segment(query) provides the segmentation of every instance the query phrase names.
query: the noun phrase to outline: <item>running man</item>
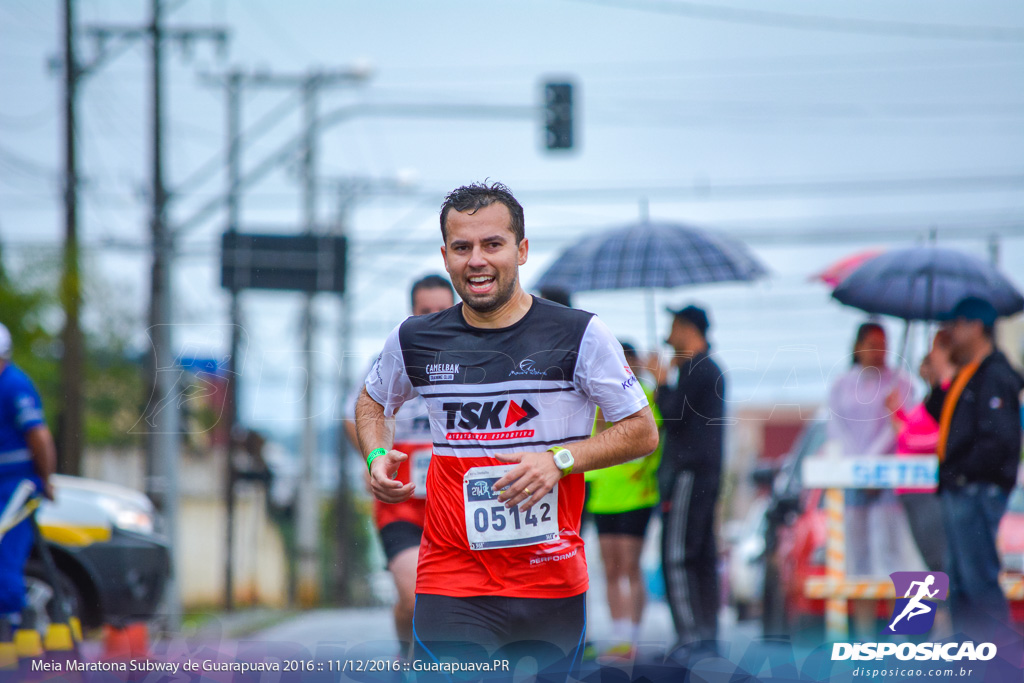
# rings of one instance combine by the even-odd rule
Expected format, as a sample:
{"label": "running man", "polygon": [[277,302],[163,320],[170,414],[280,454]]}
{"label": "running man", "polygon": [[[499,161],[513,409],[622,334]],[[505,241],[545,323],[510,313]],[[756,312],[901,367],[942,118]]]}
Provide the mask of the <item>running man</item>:
{"label": "running man", "polygon": [[[448,194],[440,214],[445,266],[463,303],[440,313],[408,319],[392,332],[367,379],[356,410],[359,441],[368,461],[373,492],[382,501],[396,503],[414,496],[415,485],[391,479],[409,455],[395,449],[386,420],[405,402],[419,395],[427,401],[433,438],[433,456],[428,473],[426,522],[419,556],[414,631],[417,660],[490,660],[498,650],[514,658],[517,645],[530,640],[523,653],[537,659],[546,678],[565,678],[578,663],[584,639],[587,568],[579,528],[584,492],[583,472],[624,462],[651,452],[658,444],[657,430],[646,397],[628,368],[616,338],[594,315],[529,296],[520,286],[518,270],[528,255],[522,207],[504,185],[467,185]],[[592,438],[590,434],[598,404],[613,426]]]}
{"label": "running man", "polygon": [[[397,598],[394,608],[394,622],[402,656],[406,657],[411,653],[413,612],[415,600],[416,567],[425,518],[426,476],[432,452],[432,442],[426,406],[421,398],[415,398],[403,405],[394,422],[394,447],[410,456],[400,467],[395,479],[404,483],[412,482],[418,484],[415,495],[402,503],[390,504],[375,499],[374,518],[387,561],[387,566],[396,586]],[[449,281],[441,275],[432,274],[421,278],[412,285],[410,292],[412,316],[420,316],[442,311],[454,305],[454,291]],[[359,446],[354,422],[350,419],[345,422],[346,433],[355,447]],[[354,417],[355,404],[353,400],[349,413]]]}
{"label": "running man", "polygon": [[[894,630],[895,625],[906,615],[907,622],[915,616],[930,613],[933,608],[921,602],[925,598],[932,598],[939,592],[938,588],[929,592],[928,588],[935,583],[935,576],[930,573],[924,581],[917,581],[911,582],[904,596],[910,599],[902,611],[889,626],[889,630]],[[916,585],[918,587],[917,594],[911,597],[911,593],[915,590]]]}

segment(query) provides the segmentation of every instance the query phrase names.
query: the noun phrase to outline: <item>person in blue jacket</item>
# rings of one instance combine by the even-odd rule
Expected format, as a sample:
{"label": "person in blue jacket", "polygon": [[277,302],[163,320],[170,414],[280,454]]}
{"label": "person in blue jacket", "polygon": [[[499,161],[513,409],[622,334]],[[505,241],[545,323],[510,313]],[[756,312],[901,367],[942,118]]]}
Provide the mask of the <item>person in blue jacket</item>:
{"label": "person in blue jacket", "polygon": [[25,588],[23,572],[33,544],[33,533],[30,519],[25,517],[11,525],[26,502],[23,482],[31,482],[33,494],[53,498],[50,476],[56,469],[56,452],[53,438],[44,420],[41,400],[33,384],[26,374],[11,362],[11,335],[4,325],[0,323],[0,519],[6,520],[0,527],[0,632],[0,639],[7,639],[12,628],[20,621],[20,614],[25,604]]}

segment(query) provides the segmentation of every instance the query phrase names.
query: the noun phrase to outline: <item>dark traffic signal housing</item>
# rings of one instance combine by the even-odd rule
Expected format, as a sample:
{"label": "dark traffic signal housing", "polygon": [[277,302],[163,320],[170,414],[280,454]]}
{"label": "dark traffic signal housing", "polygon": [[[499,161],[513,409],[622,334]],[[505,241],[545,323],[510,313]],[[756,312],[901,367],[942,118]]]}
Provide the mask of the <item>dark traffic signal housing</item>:
{"label": "dark traffic signal housing", "polygon": [[544,88],[545,136],[545,147],[549,150],[565,150],[572,149],[574,145],[574,131],[573,84],[569,82],[546,82]]}

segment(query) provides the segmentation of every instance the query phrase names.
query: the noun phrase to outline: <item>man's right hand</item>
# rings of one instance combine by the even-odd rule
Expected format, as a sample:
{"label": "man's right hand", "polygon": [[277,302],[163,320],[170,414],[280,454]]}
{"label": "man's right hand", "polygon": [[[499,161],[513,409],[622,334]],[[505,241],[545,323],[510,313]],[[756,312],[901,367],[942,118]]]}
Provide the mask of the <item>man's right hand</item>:
{"label": "man's right hand", "polygon": [[415,485],[411,483],[404,484],[394,479],[400,464],[408,459],[408,455],[400,451],[392,449],[385,454],[374,459],[370,469],[370,488],[375,497],[383,502],[392,503],[402,502],[410,498],[415,490]]}

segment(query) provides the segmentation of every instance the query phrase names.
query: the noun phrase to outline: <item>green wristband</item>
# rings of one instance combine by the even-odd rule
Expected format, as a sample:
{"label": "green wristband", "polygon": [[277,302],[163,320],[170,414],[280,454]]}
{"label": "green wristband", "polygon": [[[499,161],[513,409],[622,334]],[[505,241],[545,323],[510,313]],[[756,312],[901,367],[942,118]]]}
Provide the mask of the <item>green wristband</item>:
{"label": "green wristband", "polygon": [[376,448],[369,453],[367,457],[367,464],[368,470],[372,470],[372,462],[377,458],[386,454],[388,449],[382,448]]}

